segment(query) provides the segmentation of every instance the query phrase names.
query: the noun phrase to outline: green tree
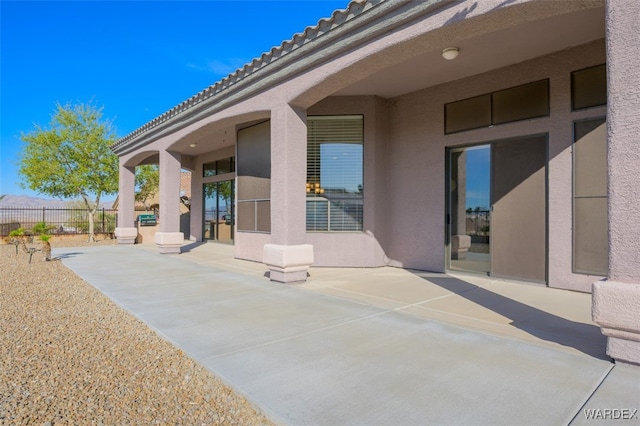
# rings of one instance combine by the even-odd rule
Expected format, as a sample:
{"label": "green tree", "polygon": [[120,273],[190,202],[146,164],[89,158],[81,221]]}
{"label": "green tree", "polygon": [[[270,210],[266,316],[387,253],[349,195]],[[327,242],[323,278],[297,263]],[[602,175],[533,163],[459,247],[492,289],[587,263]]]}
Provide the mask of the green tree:
{"label": "green tree", "polygon": [[135,196],[135,200],[144,204],[145,208],[147,211],[150,207],[148,203],[158,191],[159,187],[159,169],[157,165],[142,165],[135,168],[135,183],[137,190]]}
{"label": "green tree", "polygon": [[118,158],[108,148],[117,140],[112,130],[110,121],[102,119],[102,109],[90,104],[62,105],[58,103],[48,129],[38,125],[29,133],[24,133],[20,136],[23,142],[18,171],[22,179],[21,185],[40,193],[59,198],[81,198],[89,214],[89,241],[95,241],[94,232],[94,216],[103,195],[116,193],[118,189]]}

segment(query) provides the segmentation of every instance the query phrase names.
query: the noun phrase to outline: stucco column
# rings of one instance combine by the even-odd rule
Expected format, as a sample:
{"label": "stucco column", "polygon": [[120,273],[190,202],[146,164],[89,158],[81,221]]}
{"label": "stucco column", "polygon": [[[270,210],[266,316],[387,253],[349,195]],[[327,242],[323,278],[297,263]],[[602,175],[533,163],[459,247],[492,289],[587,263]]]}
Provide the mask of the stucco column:
{"label": "stucco column", "polygon": [[272,110],[271,115],[271,244],[264,245],[263,260],[269,267],[271,280],[285,283],[306,281],[308,268],[313,262],[313,246],[306,244],[306,198],[307,140],[306,111],[287,105],[280,105]]}
{"label": "stucco column", "polygon": [[164,151],[164,150],[159,153],[159,231],[155,235],[155,241],[160,253],[166,254],[171,253],[180,253],[180,249],[184,241],[184,236],[180,229],[180,187],[181,157],[179,153]]}
{"label": "stucco column", "polygon": [[118,215],[118,221],[115,233],[118,244],[134,244],[137,236],[137,229],[134,222],[135,220],[134,214],[135,204],[135,167],[131,167],[125,166],[122,158],[120,158],[119,171]]}
{"label": "stucco column", "polygon": [[637,26],[640,21],[640,2],[609,0],[606,4],[606,28],[608,95],[607,113],[608,133],[608,178],[609,268],[607,280],[594,283],[592,317],[608,338],[607,352],[614,360],[640,365],[640,264],[638,255],[640,249],[640,129],[638,114],[640,107],[640,57],[633,53],[640,44],[640,33]]}

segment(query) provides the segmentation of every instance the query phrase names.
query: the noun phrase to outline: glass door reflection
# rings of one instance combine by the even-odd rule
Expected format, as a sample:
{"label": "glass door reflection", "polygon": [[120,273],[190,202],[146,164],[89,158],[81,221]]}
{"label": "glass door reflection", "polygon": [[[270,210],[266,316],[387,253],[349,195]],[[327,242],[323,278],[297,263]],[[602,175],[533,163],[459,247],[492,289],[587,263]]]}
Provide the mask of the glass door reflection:
{"label": "glass door reflection", "polygon": [[207,183],[203,184],[203,204],[204,208],[203,221],[203,236],[204,240],[210,240],[227,243],[233,243],[234,235],[235,214],[234,199],[234,180],[228,180],[219,182]]}
{"label": "glass door reflection", "polygon": [[477,272],[489,274],[491,270],[490,244],[491,220],[490,203],[491,175],[491,152],[490,145],[483,145],[452,150],[449,153],[449,211],[447,223],[448,228],[449,256],[449,269]]}

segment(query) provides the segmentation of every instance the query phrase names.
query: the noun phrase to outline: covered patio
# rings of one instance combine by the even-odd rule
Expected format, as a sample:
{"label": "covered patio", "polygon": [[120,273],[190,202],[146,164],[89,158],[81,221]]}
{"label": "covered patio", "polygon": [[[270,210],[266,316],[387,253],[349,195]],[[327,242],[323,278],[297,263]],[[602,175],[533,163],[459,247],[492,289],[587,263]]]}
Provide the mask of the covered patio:
{"label": "covered patio", "polygon": [[[119,140],[112,148],[120,158],[120,209],[116,233],[121,244],[132,243],[137,232],[133,226],[134,173],[136,165],[154,162],[160,165],[160,224],[154,239],[159,253],[180,253],[184,239],[197,242],[221,233],[219,228],[205,231],[203,212],[208,200],[229,208],[224,217],[236,258],[265,264],[271,280],[286,283],[304,282],[314,267],[392,267],[449,274],[431,281],[425,299],[411,298],[403,309],[439,316],[437,305],[450,301],[440,293],[460,288],[460,302],[492,306],[489,323],[511,322],[526,335],[547,335],[517,318],[520,306],[489,290],[501,288],[501,277],[593,294],[593,317],[608,338],[607,353],[618,361],[640,365],[640,270],[638,264],[638,163],[638,57],[637,18],[640,8],[636,2],[598,1],[403,1],[357,0],[295,36]],[[465,228],[465,212],[476,207],[491,213],[488,256],[475,263],[491,279],[468,283],[457,268],[473,270],[464,260],[472,242]],[[179,176],[182,169],[193,171],[190,235],[179,231]],[[485,153],[483,198],[473,206],[470,156],[481,148]],[[331,291],[358,294],[354,289],[337,285]],[[572,305],[557,303],[558,312],[572,313]],[[220,198],[221,187],[232,195]]]}
{"label": "covered patio", "polygon": [[57,249],[54,254],[76,273],[237,390],[275,421],[284,424],[465,424],[587,424],[610,407],[620,407],[627,417],[636,406],[640,382],[640,369],[614,364],[605,355],[605,339],[589,318],[590,295],[517,283],[506,283],[469,276],[417,273],[388,267],[372,269],[312,268],[307,284],[292,286],[273,283],[265,275],[264,264],[233,259],[228,246],[209,243],[184,245],[182,256],[161,256],[150,245]]}

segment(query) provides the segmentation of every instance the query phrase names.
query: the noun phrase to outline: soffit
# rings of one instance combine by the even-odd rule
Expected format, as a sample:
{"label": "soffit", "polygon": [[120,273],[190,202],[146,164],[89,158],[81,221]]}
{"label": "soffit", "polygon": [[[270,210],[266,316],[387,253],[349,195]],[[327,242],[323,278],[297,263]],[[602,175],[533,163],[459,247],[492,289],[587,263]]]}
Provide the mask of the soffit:
{"label": "soffit", "polygon": [[[460,40],[451,45],[459,48],[460,52],[457,58],[451,61],[444,60],[441,55],[441,44],[435,48],[425,47],[425,52],[401,63],[391,66],[337,91],[332,95],[341,96],[375,95],[385,98],[393,98],[425,88],[471,76],[586,43],[605,37],[604,8],[594,8],[526,23],[475,37]],[[460,22],[462,32],[463,26],[475,24],[472,22]]]}

